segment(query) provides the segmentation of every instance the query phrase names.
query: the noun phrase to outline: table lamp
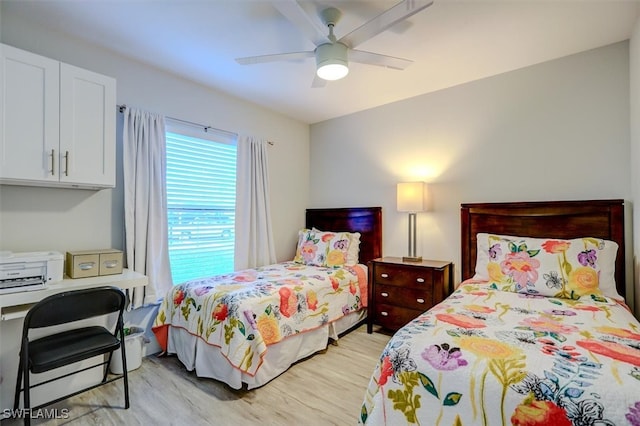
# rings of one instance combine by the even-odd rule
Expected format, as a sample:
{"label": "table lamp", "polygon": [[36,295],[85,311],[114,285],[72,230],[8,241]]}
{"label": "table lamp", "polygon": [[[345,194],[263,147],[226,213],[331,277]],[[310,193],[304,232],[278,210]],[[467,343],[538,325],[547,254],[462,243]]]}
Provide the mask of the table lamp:
{"label": "table lamp", "polygon": [[397,210],[401,212],[409,212],[408,231],[408,256],[404,256],[401,260],[409,262],[422,262],[422,257],[416,255],[416,213],[425,210],[425,186],[424,182],[406,182],[397,184]]}

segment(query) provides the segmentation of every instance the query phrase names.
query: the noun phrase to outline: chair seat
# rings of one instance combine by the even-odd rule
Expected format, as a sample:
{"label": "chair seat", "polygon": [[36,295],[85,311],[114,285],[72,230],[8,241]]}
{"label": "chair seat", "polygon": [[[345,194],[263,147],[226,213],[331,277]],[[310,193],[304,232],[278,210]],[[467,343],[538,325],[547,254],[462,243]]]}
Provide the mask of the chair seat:
{"label": "chair seat", "polygon": [[83,328],[71,330],[51,335],[29,342],[29,358],[30,368],[33,373],[40,373],[99,355],[111,352],[120,347],[120,341],[104,327],[98,326],[92,326]]}

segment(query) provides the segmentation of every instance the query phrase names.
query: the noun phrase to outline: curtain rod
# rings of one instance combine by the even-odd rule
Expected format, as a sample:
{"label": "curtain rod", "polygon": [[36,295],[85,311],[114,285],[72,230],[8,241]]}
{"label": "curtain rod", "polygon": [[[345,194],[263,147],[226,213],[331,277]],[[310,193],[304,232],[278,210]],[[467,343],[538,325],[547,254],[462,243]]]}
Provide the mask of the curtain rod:
{"label": "curtain rod", "polygon": [[[204,125],[197,123],[181,119],[166,116],[168,119],[197,127],[202,127],[206,133],[209,129],[213,130],[231,135],[238,136],[236,133],[216,128],[212,127],[213,126]],[[126,104],[117,105],[120,113],[123,113],[127,106]],[[275,144],[271,141],[267,141],[268,144],[272,146]]]}

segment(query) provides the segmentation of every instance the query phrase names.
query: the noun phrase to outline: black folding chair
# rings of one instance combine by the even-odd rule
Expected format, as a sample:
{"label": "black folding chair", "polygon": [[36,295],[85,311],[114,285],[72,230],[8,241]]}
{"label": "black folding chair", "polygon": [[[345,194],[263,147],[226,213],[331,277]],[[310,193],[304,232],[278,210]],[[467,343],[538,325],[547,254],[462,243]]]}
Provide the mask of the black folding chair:
{"label": "black folding chair", "polygon": [[[14,403],[14,410],[18,409],[21,391],[24,396],[24,424],[29,425],[31,412],[115,380],[124,379],[125,410],[130,406],[129,398],[123,320],[123,312],[126,298],[123,292],[115,287],[101,287],[64,292],[47,297],[32,307],[28,312],[24,321],[20,353],[20,358]],[[34,407],[30,407],[30,389],[100,366],[104,369],[103,377],[101,382]],[[30,386],[30,373],[35,374],[49,371],[94,357],[109,354],[107,360]],[[113,332],[102,326],[77,323],[77,321],[99,317],[106,317],[117,312],[116,326]],[[108,367],[114,352],[119,348],[121,350],[123,373],[108,378]],[[30,340],[29,331],[68,323],[67,330]]]}

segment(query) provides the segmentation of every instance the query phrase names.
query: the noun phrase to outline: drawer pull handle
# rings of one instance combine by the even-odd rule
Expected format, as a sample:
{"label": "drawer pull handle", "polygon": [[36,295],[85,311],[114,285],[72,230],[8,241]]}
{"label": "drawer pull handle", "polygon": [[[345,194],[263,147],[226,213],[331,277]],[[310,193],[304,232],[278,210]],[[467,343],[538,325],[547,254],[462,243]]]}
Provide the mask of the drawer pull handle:
{"label": "drawer pull handle", "polygon": [[83,270],[83,271],[92,269],[95,265],[95,262],[83,262],[85,263],[81,263],[77,266],[81,269],[79,270]]}
{"label": "drawer pull handle", "polygon": [[387,278],[390,276],[386,273],[382,273],[381,276],[383,278]]}
{"label": "drawer pull handle", "polygon": [[425,300],[421,298],[416,299],[417,302],[421,304],[424,304],[425,302]]}
{"label": "drawer pull handle", "polygon": [[383,316],[387,316],[389,315],[388,312],[384,311],[383,310],[380,314]]}
{"label": "drawer pull handle", "polygon": [[424,278],[418,278],[415,280],[419,283],[423,283],[425,282]]}
{"label": "drawer pull handle", "polygon": [[390,295],[386,292],[382,292],[381,295],[383,297],[387,297]]}
{"label": "drawer pull handle", "polygon": [[104,266],[107,268],[113,268],[117,267],[119,262],[116,260],[112,260],[110,261],[106,261],[104,262]]}

